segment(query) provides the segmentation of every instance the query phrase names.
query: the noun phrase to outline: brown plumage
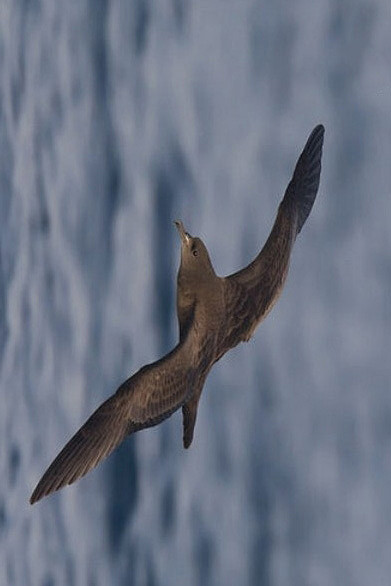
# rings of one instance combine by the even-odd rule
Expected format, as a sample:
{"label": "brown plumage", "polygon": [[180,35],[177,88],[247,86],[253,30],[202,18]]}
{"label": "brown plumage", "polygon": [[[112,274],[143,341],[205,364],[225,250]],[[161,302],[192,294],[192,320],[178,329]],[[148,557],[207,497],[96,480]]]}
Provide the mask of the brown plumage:
{"label": "brown plumage", "polygon": [[181,238],[181,261],[177,281],[177,310],[179,326],[179,343],[169,354],[152,364],[145,366],[120,386],[116,393],[102,404],[65,446],[41,478],[30,499],[31,504],[83,476],[116,448],[126,436],[141,429],[157,425],[182,406],[183,418],[183,442],[186,449],[192,442],[199,400],[204,383],[213,364],[240,342],[249,340],[259,323],[264,319],[279,297],[286,279],[291,251],[295,240],[310,212],[319,186],[324,128],[320,124],[312,132],[298,161],[293,175],[280,206],[272,231],[265,245],[253,262],[238,272],[223,278],[217,276],[211,263],[207,249],[199,238],[190,236],[185,230],[181,222],[176,222]]}

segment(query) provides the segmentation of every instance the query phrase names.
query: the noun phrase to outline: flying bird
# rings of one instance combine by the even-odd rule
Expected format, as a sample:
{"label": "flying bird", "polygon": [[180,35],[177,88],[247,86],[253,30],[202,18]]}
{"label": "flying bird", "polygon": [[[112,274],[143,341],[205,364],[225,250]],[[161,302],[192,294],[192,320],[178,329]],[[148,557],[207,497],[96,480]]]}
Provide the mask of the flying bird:
{"label": "flying bird", "polygon": [[319,187],[324,130],[319,124],[311,133],[297,163],[291,180],[281,201],[273,228],[262,250],[250,264],[241,270],[226,277],[216,276],[207,248],[200,238],[191,236],[180,221],[175,221],[181,240],[181,260],[177,278],[177,313],[179,325],[179,342],[172,351],[158,361],[143,367],[120,386],[117,391],[98,408],[65,446],[45,472],[31,496],[30,503],[35,503],[43,497],[79,479],[106,457],[129,435],[142,429],[157,425],[182,407],[183,417],[183,444],[187,449],[192,443],[198,405],[206,378],[213,365],[229,350],[241,342],[249,340],[257,327],[270,311],[279,297],[287,277],[292,247],[312,208]]}

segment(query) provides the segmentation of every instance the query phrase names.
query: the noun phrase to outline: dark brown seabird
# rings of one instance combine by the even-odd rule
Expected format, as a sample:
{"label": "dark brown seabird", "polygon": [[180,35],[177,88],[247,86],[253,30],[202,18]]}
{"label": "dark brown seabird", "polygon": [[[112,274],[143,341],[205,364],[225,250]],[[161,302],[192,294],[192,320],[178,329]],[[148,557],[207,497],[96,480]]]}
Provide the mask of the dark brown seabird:
{"label": "dark brown seabird", "polygon": [[319,124],[312,132],[297,163],[294,173],[283,198],[272,230],[261,252],[248,266],[229,276],[221,278],[216,275],[207,250],[202,240],[187,233],[180,221],[175,222],[181,238],[181,261],[177,279],[177,312],[179,324],[179,343],[172,351],[158,361],[143,367],[121,385],[117,391],[98,408],[65,446],[41,478],[30,499],[31,504],[83,476],[109,454],[130,434],[160,423],[181,407],[183,415],[183,441],[185,449],[191,445],[200,395],[207,376],[214,363],[240,342],[249,340],[258,325],[266,316],[279,298],[287,276],[292,247],[312,208],[319,187],[324,128]]}

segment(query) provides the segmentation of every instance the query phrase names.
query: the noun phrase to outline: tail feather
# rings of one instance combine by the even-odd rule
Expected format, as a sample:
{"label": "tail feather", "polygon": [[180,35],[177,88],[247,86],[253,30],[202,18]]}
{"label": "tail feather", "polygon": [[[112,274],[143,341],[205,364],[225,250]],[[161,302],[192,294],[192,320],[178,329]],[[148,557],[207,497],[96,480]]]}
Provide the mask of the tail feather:
{"label": "tail feather", "polygon": [[183,445],[185,449],[189,448],[193,440],[194,430],[196,422],[198,406],[199,399],[200,397],[200,393],[198,393],[190,399],[182,408],[183,420]]}

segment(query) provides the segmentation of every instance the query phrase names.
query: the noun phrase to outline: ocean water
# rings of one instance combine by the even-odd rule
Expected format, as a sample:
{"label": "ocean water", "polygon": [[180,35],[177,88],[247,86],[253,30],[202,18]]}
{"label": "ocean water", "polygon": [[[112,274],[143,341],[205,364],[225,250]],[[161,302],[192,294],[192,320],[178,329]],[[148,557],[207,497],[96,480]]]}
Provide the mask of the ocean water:
{"label": "ocean water", "polygon": [[[232,585],[261,586],[388,586],[391,573],[391,229],[391,14],[388,0],[329,1],[181,0],[0,0],[0,567],[0,586],[159,586]],[[253,258],[265,241],[297,158],[312,127],[321,121],[326,128],[321,186],[316,204],[296,244],[287,285],[280,301],[249,344],[242,345],[226,355],[210,374],[202,397],[192,449],[183,451],[180,412],[156,428],[136,434],[88,477],[31,507],[27,500],[39,477],[62,446],[92,412],[129,374],[168,351],[176,342],[175,282],[180,246],[172,221],[181,217],[190,233],[203,237],[219,275],[233,272]]]}

